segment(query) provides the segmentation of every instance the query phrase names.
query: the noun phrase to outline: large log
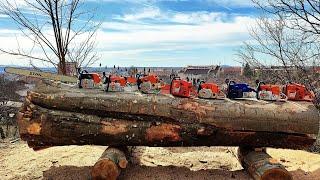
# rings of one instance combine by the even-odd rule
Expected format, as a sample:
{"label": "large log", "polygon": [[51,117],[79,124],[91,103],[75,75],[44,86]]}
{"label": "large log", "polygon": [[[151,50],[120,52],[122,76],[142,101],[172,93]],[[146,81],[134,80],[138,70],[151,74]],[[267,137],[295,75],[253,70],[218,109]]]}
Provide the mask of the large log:
{"label": "large log", "polygon": [[237,146],[266,147],[301,149],[312,145],[314,141],[313,137],[307,135],[283,133],[243,131],[232,130],[211,125],[198,123],[168,122],[159,121],[158,119],[148,121],[134,120],[127,120],[103,117],[72,112],[46,109],[33,104],[30,102],[26,102],[20,111],[18,121],[20,133],[22,139],[28,141],[29,146],[37,149],[45,147],[69,145],[85,145],[90,144],[95,145],[118,146],[160,146],[164,147],[171,146]]}
{"label": "large log", "polygon": [[102,117],[108,117],[121,119],[140,120],[146,121],[155,120],[166,122],[190,123],[199,124],[199,123],[211,125],[220,128],[237,131],[272,132],[303,134],[316,135],[319,129],[319,113],[312,103],[302,102],[275,102],[244,100],[246,101],[236,101],[227,99],[221,100],[207,100],[199,99],[177,98],[166,95],[145,95],[137,93],[107,93],[100,90],[84,90],[66,87],[57,88],[43,85],[33,92],[29,92],[27,97],[31,102],[44,108],[96,115]]}
{"label": "large log", "polygon": [[238,156],[239,160],[246,171],[256,180],[291,180],[293,179],[291,174],[287,171],[283,165],[282,165],[276,160],[266,153],[265,149],[256,150],[253,148],[249,147],[240,147],[238,150]]}
{"label": "large log", "polygon": [[126,148],[110,147],[108,147],[99,159],[97,163],[95,163],[91,172],[92,179],[95,180],[116,180],[120,174],[121,170],[126,168],[128,163],[127,159],[125,154]]}

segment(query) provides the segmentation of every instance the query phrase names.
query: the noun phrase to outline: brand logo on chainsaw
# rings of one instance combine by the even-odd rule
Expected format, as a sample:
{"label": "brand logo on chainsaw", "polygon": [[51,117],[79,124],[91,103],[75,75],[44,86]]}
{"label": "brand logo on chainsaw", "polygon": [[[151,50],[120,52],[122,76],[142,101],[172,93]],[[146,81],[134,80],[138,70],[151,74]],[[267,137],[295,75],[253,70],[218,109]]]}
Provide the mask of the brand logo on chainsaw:
{"label": "brand logo on chainsaw", "polygon": [[41,76],[39,77],[43,76],[39,73],[34,72],[30,72],[30,75],[33,76]]}

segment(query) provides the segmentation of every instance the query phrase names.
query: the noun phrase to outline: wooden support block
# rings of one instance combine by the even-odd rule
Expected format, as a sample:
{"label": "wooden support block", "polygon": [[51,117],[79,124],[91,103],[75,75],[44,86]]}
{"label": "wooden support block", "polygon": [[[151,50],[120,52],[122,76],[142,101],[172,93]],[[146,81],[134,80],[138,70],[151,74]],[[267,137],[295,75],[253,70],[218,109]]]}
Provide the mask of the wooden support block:
{"label": "wooden support block", "polygon": [[270,155],[267,154],[265,149],[256,149],[244,147],[240,147],[238,150],[238,156],[239,160],[246,171],[256,180],[291,180],[293,179],[291,174],[286,170],[284,166],[280,164],[277,160],[273,159]]}
{"label": "wooden support block", "polygon": [[92,177],[93,180],[115,180],[119,177],[121,170],[126,168],[128,164],[128,162],[126,158],[125,153],[127,151],[126,148],[120,147],[108,147],[99,159],[97,163],[94,166],[91,173]]}

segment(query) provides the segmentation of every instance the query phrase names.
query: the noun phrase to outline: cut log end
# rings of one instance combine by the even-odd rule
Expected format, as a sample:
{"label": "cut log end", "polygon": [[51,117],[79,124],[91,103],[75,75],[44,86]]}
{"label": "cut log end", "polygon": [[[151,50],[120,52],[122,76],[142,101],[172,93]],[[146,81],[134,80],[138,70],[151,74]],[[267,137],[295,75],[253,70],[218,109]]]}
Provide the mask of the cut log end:
{"label": "cut log end", "polygon": [[108,147],[94,166],[91,172],[92,179],[95,180],[116,180],[119,176],[121,172],[121,169],[125,169],[127,167],[128,163],[127,159],[126,158],[125,153],[127,149],[123,147],[116,148],[114,147]]}
{"label": "cut log end", "polygon": [[253,178],[253,179],[260,180],[291,180],[293,179],[291,174],[286,170],[284,166],[280,164],[277,160],[273,159],[270,155],[267,154],[265,149],[260,149],[248,148],[240,147],[238,151],[238,157],[243,167]]}
{"label": "cut log end", "polygon": [[120,159],[118,164],[120,168],[125,169],[127,167],[128,163],[129,162],[125,159]]}
{"label": "cut log end", "polygon": [[265,172],[264,173],[261,177],[261,180],[292,180],[292,177],[287,170],[280,168],[274,168],[276,169],[271,169]]}
{"label": "cut log end", "polygon": [[102,159],[98,161],[94,166],[91,173],[92,177],[93,180],[116,180],[119,175],[120,175],[120,171],[117,166],[112,160],[108,159]]}

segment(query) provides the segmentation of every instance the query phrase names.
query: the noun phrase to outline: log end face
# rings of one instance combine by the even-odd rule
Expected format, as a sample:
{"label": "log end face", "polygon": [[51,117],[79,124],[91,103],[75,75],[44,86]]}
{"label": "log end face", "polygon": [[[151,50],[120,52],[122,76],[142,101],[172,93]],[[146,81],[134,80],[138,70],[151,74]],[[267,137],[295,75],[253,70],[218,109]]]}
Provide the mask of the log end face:
{"label": "log end face", "polygon": [[112,161],[108,159],[101,159],[103,160],[99,160],[94,166],[91,172],[92,179],[95,180],[116,180],[120,174],[120,172],[116,164]]}
{"label": "log end face", "polygon": [[120,168],[125,169],[127,167],[128,163],[129,162],[125,159],[120,159],[118,164]]}
{"label": "log end face", "polygon": [[261,176],[261,180],[292,180],[293,178],[291,174],[286,170],[282,168],[277,168],[279,169],[271,169],[267,171]]}

